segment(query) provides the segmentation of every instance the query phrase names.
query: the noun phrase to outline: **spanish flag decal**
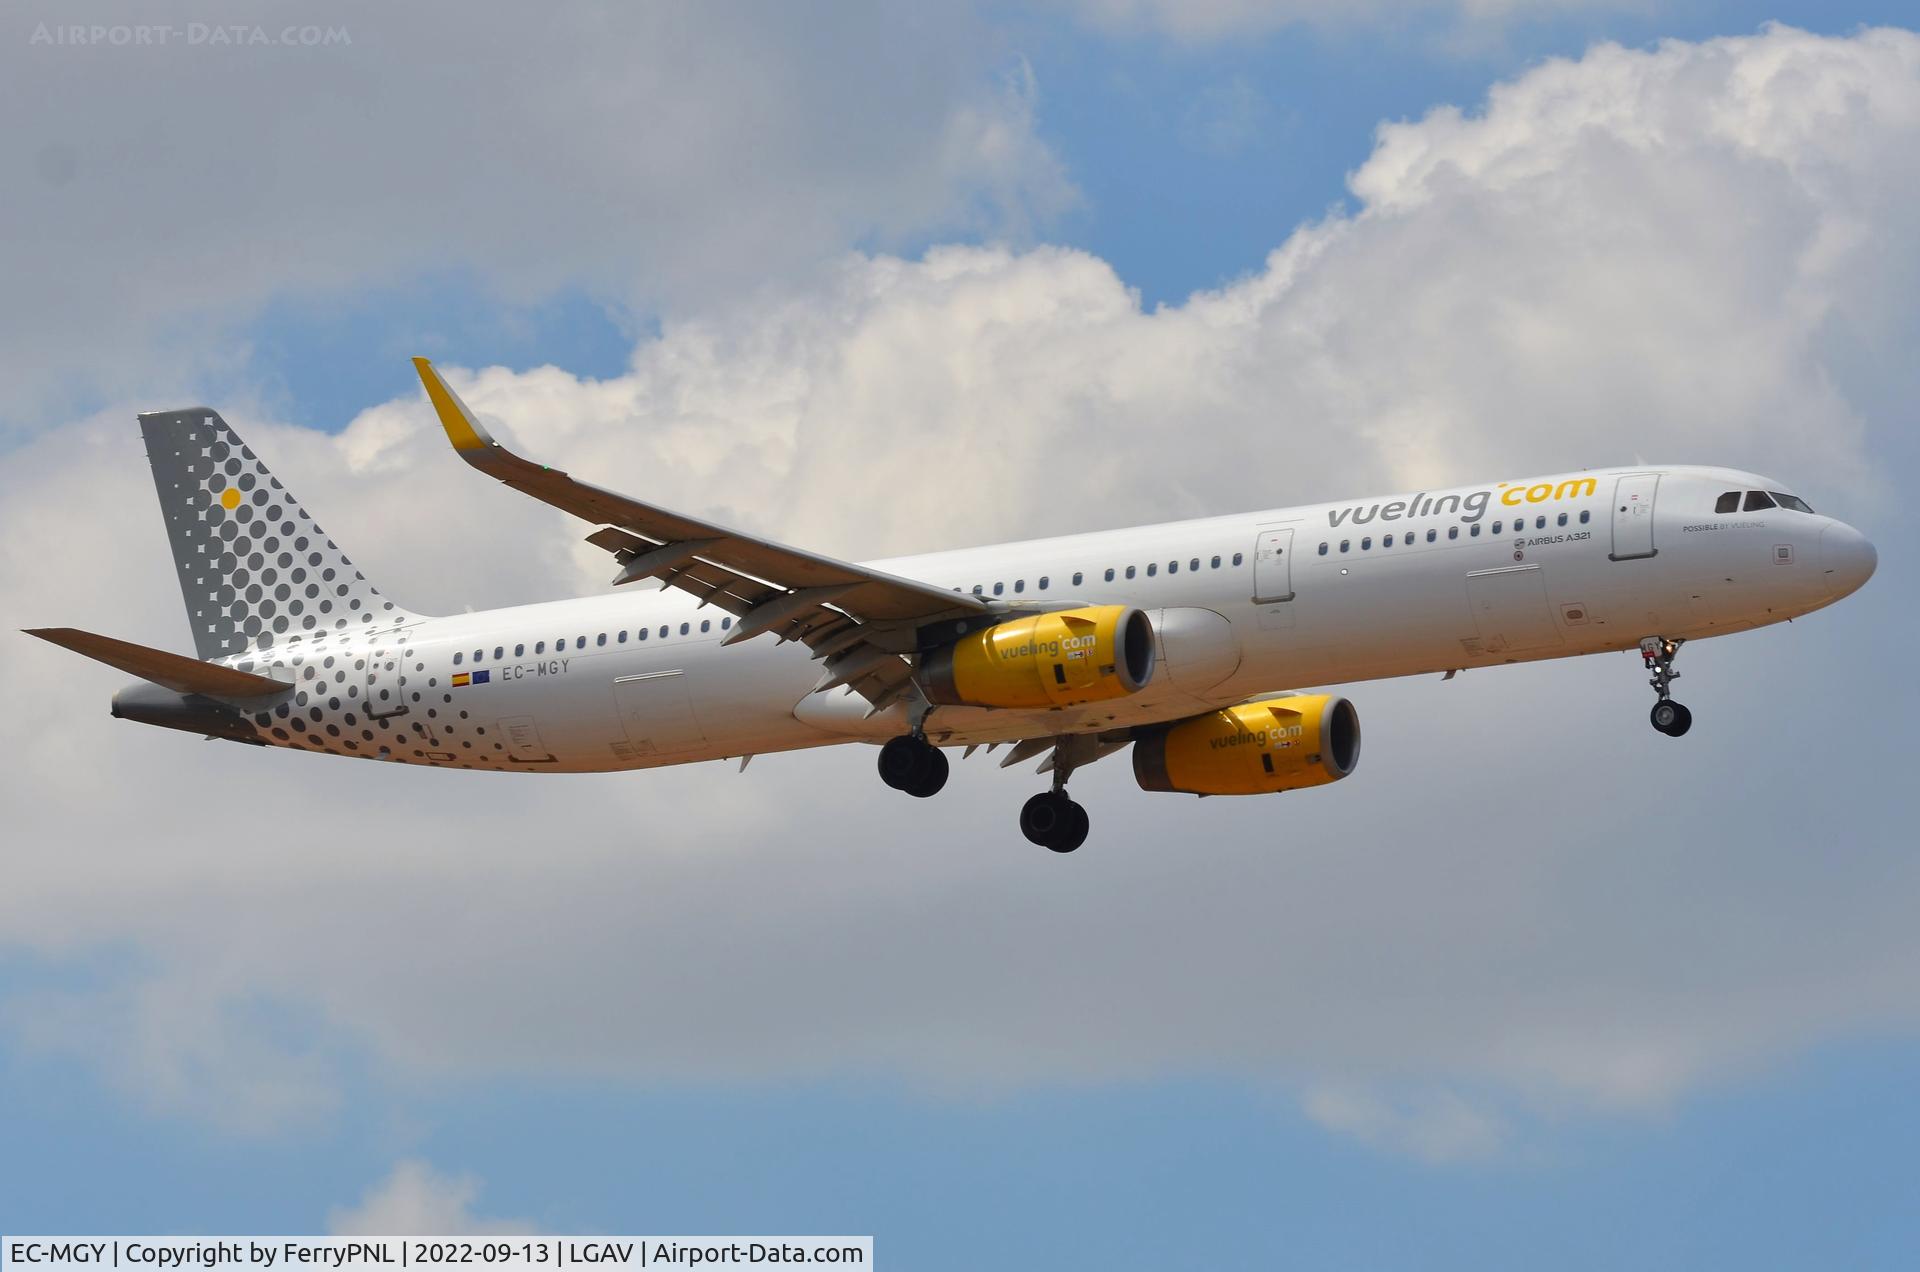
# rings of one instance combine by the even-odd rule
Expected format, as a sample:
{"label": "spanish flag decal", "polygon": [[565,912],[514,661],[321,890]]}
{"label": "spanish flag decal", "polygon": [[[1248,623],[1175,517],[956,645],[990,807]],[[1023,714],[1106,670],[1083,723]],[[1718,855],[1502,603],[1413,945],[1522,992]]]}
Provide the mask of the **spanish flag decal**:
{"label": "spanish flag decal", "polygon": [[470,682],[470,675],[467,673],[457,673],[452,676],[451,681],[452,687],[466,687]]}

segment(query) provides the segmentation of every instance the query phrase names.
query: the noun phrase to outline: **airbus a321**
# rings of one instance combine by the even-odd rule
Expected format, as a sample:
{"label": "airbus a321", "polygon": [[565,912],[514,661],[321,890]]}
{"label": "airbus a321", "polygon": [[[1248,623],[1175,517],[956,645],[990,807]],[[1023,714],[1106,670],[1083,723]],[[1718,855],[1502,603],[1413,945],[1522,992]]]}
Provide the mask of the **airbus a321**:
{"label": "airbus a321", "polygon": [[1142,788],[1199,795],[1269,794],[1339,782],[1357,769],[1362,728],[1351,700],[1313,687],[1637,648],[1653,688],[1652,727],[1677,739],[1692,716],[1670,693],[1683,643],[1796,618],[1848,596],[1875,572],[1876,551],[1859,531],[1810,507],[1779,480],[1725,468],[1637,464],[860,563],[832,559],[596,487],[516,454],[494,438],[425,358],[414,362],[455,453],[479,471],[594,526],[586,540],[609,554],[619,589],[606,595],[436,618],[409,611],[380,593],[217,413],[201,407],[139,416],[198,656],[179,655],[64,627],[31,632],[140,678],[113,698],[113,716],[234,741],[423,766],[542,773],[643,769],[856,741],[877,745],[881,781],[911,797],[933,797],[948,780],[948,750],[1010,745],[1004,765],[1038,758],[1050,785],[1025,803],[1018,822],[1028,840],[1064,854],[1087,839],[1088,815],[1065,789],[1076,769],[1127,747]]}

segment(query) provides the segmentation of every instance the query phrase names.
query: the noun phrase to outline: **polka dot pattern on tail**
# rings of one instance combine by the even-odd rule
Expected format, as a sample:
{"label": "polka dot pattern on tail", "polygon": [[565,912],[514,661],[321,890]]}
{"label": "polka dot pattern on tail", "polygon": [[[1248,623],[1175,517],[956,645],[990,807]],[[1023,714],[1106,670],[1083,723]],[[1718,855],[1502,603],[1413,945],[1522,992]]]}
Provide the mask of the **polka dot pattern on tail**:
{"label": "polka dot pattern on tail", "polygon": [[213,660],[332,634],[343,635],[411,621],[416,618],[383,597],[217,413],[202,407],[139,417],[199,658]]}

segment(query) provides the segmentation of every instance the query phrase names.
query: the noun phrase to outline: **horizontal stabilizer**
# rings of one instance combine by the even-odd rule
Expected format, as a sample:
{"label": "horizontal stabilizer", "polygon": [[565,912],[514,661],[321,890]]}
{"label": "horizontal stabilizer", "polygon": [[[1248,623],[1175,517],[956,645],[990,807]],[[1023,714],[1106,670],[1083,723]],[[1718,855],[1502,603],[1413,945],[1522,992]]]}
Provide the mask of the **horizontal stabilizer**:
{"label": "horizontal stabilizer", "polygon": [[292,691],[293,684],[72,628],[22,629],[29,634],[179,693],[204,695],[226,699],[260,698]]}

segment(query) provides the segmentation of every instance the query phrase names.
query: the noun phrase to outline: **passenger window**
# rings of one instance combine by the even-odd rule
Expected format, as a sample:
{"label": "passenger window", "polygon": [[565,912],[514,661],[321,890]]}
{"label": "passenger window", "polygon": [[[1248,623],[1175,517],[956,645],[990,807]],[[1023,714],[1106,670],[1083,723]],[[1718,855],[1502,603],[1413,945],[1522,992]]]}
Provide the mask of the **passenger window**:
{"label": "passenger window", "polygon": [[690,623],[684,622],[680,624],[679,633],[684,636],[690,633]]}
{"label": "passenger window", "polygon": [[1243,553],[1239,552],[1235,552],[1232,557],[1232,565],[1237,567],[1241,565],[1243,561]]}
{"label": "passenger window", "polygon": [[[1328,543],[1323,541],[1318,545],[1318,554],[1323,556],[1327,555],[1329,551],[1329,547]],[[1217,557],[1216,562],[1217,565]]]}
{"label": "passenger window", "polygon": [[1481,534],[1480,524],[1476,522],[1471,527],[1470,532],[1470,537],[1477,537]]}
{"label": "passenger window", "polygon": [[1546,526],[1546,516],[1543,514],[1536,517],[1535,526],[1536,530],[1543,530]]}
{"label": "passenger window", "polygon": [[1072,585],[1077,587],[1082,585],[1084,576],[1082,571],[1076,571],[1072,577]]}
{"label": "passenger window", "polygon": [[1177,560],[1173,561],[1170,561],[1168,565],[1168,572],[1171,574],[1177,573],[1179,568],[1179,564]]}
{"label": "passenger window", "polygon": [[1025,583],[1024,579],[1015,580],[1014,591],[1017,594],[1024,592]]}
{"label": "passenger window", "polygon": [[597,635],[596,640],[596,646],[603,647],[607,644],[607,634],[603,632]]}
{"label": "passenger window", "polygon": [[537,656],[544,653],[547,644],[543,641],[538,641],[535,646],[535,652]]}
{"label": "passenger window", "polygon": [[1038,581],[1038,590],[1047,590],[1049,583],[1049,576],[1041,576]]}
{"label": "passenger window", "polygon": [[1194,558],[1190,560],[1189,567],[1190,571],[1197,571],[1200,567],[1200,563],[1199,558]]}
{"label": "passenger window", "polygon": [[1130,564],[1125,570],[1125,577],[1130,580],[1136,577],[1136,567]]}
{"label": "passenger window", "polygon": [[973,594],[977,596],[984,594],[984,584],[974,584],[971,590]]}
{"label": "passenger window", "polygon": [[996,582],[993,586],[993,592],[996,596],[1004,594],[1004,582]]}
{"label": "passenger window", "polygon": [[662,625],[658,630],[658,637],[665,640],[670,634],[670,629],[668,625]]}
{"label": "passenger window", "polygon": [[646,641],[649,637],[650,629],[642,628],[637,631],[636,636],[639,641]]}
{"label": "passenger window", "polygon": [[1382,544],[1383,549],[1392,547],[1394,543],[1394,534],[1388,534],[1383,537]]}
{"label": "passenger window", "polygon": [[1448,536],[1449,540],[1457,540],[1459,533],[1459,527],[1456,525],[1449,527]]}
{"label": "passenger window", "polygon": [[1716,514],[1725,514],[1737,511],[1742,493],[1734,490],[1720,495],[1716,501],[1714,510]]}
{"label": "passenger window", "polygon": [[1557,525],[1564,528],[1568,523],[1568,515],[1562,511],[1557,518]]}
{"label": "passenger window", "polygon": [[1363,537],[1361,544],[1362,551],[1370,550],[1372,543],[1372,537]]}
{"label": "passenger window", "polygon": [[1115,580],[1115,570],[1110,567],[1105,570],[1104,579],[1107,583]]}
{"label": "passenger window", "polygon": [[505,656],[504,646],[494,648],[493,656],[496,661],[503,660]]}
{"label": "passenger window", "polygon": [[1342,553],[1347,553],[1350,549],[1351,540],[1341,540],[1339,547],[1339,551]]}
{"label": "passenger window", "polygon": [[586,646],[586,637],[582,635],[576,638],[576,649],[584,649]]}
{"label": "passenger window", "polygon": [[1491,533],[1497,536],[1502,533],[1503,525],[1503,521],[1496,520],[1492,525]]}
{"label": "passenger window", "polygon": [[473,662],[477,665],[484,660],[484,650],[476,649],[472,655]]}
{"label": "passenger window", "polygon": [[700,626],[700,631],[703,633],[708,633],[711,629],[711,620],[702,620]]}
{"label": "passenger window", "polygon": [[452,658],[453,665],[461,665],[463,661],[464,655],[460,652],[456,652]]}
{"label": "passenger window", "polygon": [[623,629],[617,633],[617,643],[626,643],[628,639],[628,632]]}
{"label": "passenger window", "polygon": [[1157,563],[1150,563],[1147,567],[1147,573],[1148,577],[1155,577],[1157,574]]}
{"label": "passenger window", "polygon": [[731,617],[721,619],[721,630],[729,630],[731,627]]}
{"label": "passenger window", "polygon": [[1427,542],[1432,543],[1437,540],[1437,529],[1429,529],[1426,534],[1426,538]]}
{"label": "passenger window", "polygon": [[1745,497],[1743,511],[1749,512],[1762,510],[1774,507],[1775,503],[1766,492],[1758,491],[1747,491]]}
{"label": "passenger window", "polygon": [[1214,555],[1211,559],[1211,568],[1216,569],[1221,568],[1222,560],[1219,555]]}

